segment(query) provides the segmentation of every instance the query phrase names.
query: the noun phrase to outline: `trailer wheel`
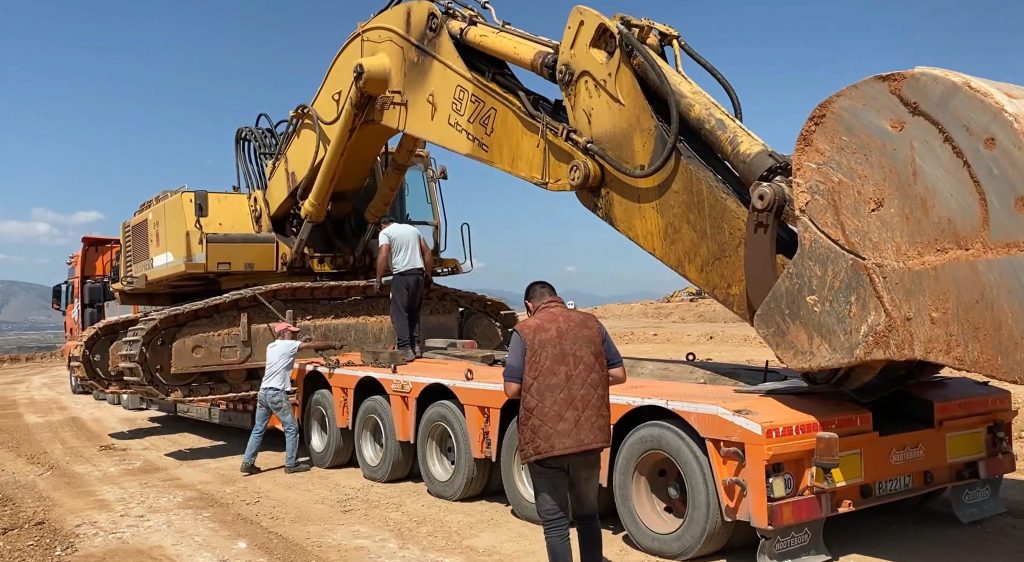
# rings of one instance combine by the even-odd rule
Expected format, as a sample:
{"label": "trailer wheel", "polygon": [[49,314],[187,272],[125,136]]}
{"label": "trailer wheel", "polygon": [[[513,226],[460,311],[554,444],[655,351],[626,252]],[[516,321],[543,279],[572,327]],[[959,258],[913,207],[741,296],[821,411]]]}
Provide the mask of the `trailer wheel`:
{"label": "trailer wheel", "polygon": [[521,462],[518,450],[518,440],[517,418],[514,418],[509,425],[501,445],[500,461],[501,477],[506,497],[516,516],[528,522],[539,524],[540,519],[536,506],[532,480],[526,466]]}
{"label": "trailer wheel", "polygon": [[425,411],[419,425],[417,440],[417,456],[422,478],[431,494],[442,499],[457,501],[479,495],[488,480],[491,461],[473,457],[464,415],[454,403],[446,400],[434,403]]}
{"label": "trailer wheel", "polygon": [[331,390],[321,389],[314,392],[307,404],[304,412],[303,433],[312,464],[320,468],[331,468],[345,465],[351,460],[354,448],[352,431],[338,426]]}
{"label": "trailer wheel", "polygon": [[613,483],[617,510],[621,522],[633,541],[644,551],[667,558],[681,560],[708,555],[721,549],[732,535],[734,525],[724,519],[708,460],[695,440],[679,425],[664,421],[653,421],[642,424],[629,433],[620,447],[615,462]]}
{"label": "trailer wheel", "polygon": [[365,478],[378,482],[389,482],[406,477],[410,472],[415,456],[413,444],[397,441],[394,422],[389,403],[386,397],[374,396],[364,400],[358,411],[355,427],[357,460]]}

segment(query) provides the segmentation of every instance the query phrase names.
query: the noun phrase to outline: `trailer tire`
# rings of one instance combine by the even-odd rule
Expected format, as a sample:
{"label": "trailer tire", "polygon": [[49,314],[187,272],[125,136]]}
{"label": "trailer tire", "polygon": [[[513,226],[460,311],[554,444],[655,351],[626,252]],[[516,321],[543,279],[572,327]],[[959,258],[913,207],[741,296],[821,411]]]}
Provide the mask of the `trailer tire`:
{"label": "trailer tire", "polygon": [[331,468],[345,465],[351,460],[354,449],[353,431],[338,426],[331,390],[321,389],[313,393],[306,405],[303,417],[303,433],[305,442],[312,464],[319,468]]}
{"label": "trailer tire", "polygon": [[381,396],[373,396],[366,399],[359,408],[355,425],[355,445],[357,461],[366,479],[377,482],[389,482],[404,478],[409,474],[416,455],[412,443],[397,441],[394,421],[388,399]]}
{"label": "trailer tire", "polygon": [[526,467],[520,462],[518,452],[518,435],[517,424],[518,418],[513,418],[507,429],[501,445],[500,464],[501,477],[506,497],[516,516],[525,521],[539,525],[540,519],[535,502],[532,480]]}
{"label": "trailer tire", "polygon": [[479,495],[488,481],[491,462],[487,459],[478,459],[473,456],[464,414],[452,401],[444,400],[436,402],[427,408],[420,421],[417,438],[417,456],[422,478],[430,493],[436,497],[451,501],[458,501]]}
{"label": "trailer tire", "polygon": [[[616,455],[613,482],[617,511],[623,526],[634,543],[644,551],[661,557],[682,560],[708,555],[721,549],[733,534],[734,523],[725,520],[719,503],[716,484],[707,458],[695,439],[678,423],[667,421],[652,421],[640,425],[627,435]],[[677,515],[681,507],[683,514],[682,519]]]}

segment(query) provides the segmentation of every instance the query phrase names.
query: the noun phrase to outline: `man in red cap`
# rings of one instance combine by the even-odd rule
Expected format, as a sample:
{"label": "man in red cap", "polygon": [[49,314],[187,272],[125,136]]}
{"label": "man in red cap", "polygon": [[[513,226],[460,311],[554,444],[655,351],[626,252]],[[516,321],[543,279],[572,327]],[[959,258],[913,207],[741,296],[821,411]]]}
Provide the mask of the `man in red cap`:
{"label": "man in red cap", "polygon": [[300,329],[285,321],[271,325],[276,339],[268,345],[266,352],[265,372],[259,393],[254,425],[246,449],[240,471],[246,474],[255,474],[261,471],[254,463],[272,412],[283,424],[286,441],[285,473],[307,472],[310,466],[298,464],[298,429],[287,394],[291,387],[291,372],[295,358],[299,351],[306,350],[322,351],[332,349],[341,349],[341,343],[320,341],[316,342],[301,342],[296,339]]}

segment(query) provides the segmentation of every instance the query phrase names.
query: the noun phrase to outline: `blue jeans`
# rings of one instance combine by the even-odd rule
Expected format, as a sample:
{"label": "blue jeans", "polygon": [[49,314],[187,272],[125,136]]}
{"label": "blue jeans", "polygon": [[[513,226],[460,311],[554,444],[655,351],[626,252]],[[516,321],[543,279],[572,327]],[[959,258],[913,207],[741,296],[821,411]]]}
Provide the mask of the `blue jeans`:
{"label": "blue jeans", "polygon": [[282,423],[286,441],[286,452],[285,467],[293,467],[297,465],[298,447],[298,427],[294,417],[291,405],[288,400],[286,392],[275,389],[262,389],[259,393],[254,425],[246,449],[243,460],[244,463],[254,464],[264,436],[270,417],[271,413],[275,414]]}

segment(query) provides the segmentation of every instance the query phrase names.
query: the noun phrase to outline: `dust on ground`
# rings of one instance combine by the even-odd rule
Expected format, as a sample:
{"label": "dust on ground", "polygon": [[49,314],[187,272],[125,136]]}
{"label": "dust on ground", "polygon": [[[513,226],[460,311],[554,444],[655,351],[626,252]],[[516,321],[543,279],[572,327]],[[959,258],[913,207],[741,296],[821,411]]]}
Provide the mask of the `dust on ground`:
{"label": "dust on ground", "polygon": [[[365,481],[356,466],[291,475],[283,474],[283,439],[279,432],[269,432],[258,462],[266,472],[244,478],[237,470],[249,432],[151,412],[131,412],[67,392],[66,374],[60,364],[29,363],[0,367],[0,479],[0,550],[7,560],[29,561],[58,560],[277,560],[544,561],[542,530],[515,518],[501,495],[453,504],[431,497],[418,479],[384,485]],[[826,541],[833,554],[843,561],[1019,560],[1024,524],[1024,473],[1004,481],[1003,492],[1009,513],[971,525],[959,525],[946,502],[929,507],[901,503],[833,518],[825,525]],[[601,307],[596,311],[633,365],[644,366],[648,376],[673,376],[690,350],[703,359],[777,365],[773,355],[746,324],[733,319],[710,300]],[[655,559],[634,549],[617,521],[607,520],[604,533],[605,555],[613,562],[637,562]],[[752,548],[713,555],[703,561],[754,561]],[[1023,405],[1024,389],[1012,388],[1018,409]]]}

